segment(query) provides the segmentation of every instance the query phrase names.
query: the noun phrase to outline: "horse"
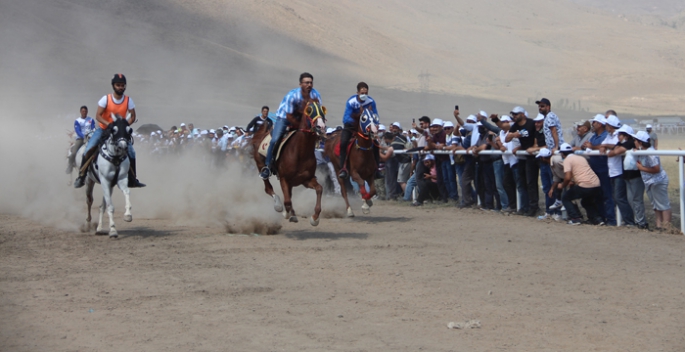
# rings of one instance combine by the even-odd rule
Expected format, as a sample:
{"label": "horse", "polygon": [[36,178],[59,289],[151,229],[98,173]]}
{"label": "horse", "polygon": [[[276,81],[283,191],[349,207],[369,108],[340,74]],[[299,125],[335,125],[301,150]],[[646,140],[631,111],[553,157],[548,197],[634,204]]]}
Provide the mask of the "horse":
{"label": "horse", "polygon": [[109,238],[115,238],[119,237],[113,219],[114,207],[112,200],[112,191],[115,184],[121,189],[125,198],[125,206],[124,221],[132,222],[130,195],[128,184],[128,175],[130,163],[128,159],[128,148],[133,130],[125,119],[118,115],[112,114],[113,120],[105,131],[101,143],[96,147],[100,155],[95,162],[91,163],[88,167],[86,182],[86,192],[88,215],[86,221],[86,229],[90,229],[91,211],[93,200],[93,189],[95,183],[100,183],[103,191],[103,201],[99,208],[99,219],[96,231],[97,234],[104,234],[103,227],[103,217],[106,206],[109,219]]}
{"label": "horse", "polygon": [[[362,206],[362,211],[365,215],[370,213],[370,208],[373,204],[371,199],[376,193],[374,182],[377,167],[373,150],[374,135],[378,132],[379,119],[378,115],[368,108],[364,108],[361,113],[359,121],[359,128],[355,136],[350,141],[348,145],[350,149],[347,155],[348,164],[348,168],[350,176],[359,186],[363,201]],[[340,171],[339,156],[335,149],[339,149],[341,133],[337,132],[326,140],[324,154],[334,164],[336,176]],[[338,180],[341,186],[341,193],[347,205],[347,217],[355,217],[348,199],[346,187],[344,187],[344,181],[338,176]],[[366,191],[365,182],[369,184],[369,192]]]}
{"label": "horse", "polygon": [[[316,227],[319,223],[321,210],[322,186],[318,183],[315,175],[317,163],[314,152],[318,141],[325,133],[325,107],[321,106],[317,98],[303,102],[291,122],[291,126],[298,126],[288,138],[289,132],[284,133],[280,155],[275,162],[274,167],[282,188],[284,199],[283,203],[275,193],[269,180],[264,180],[265,192],[273,198],[275,212],[282,212],[283,216],[291,222],[298,222],[291,200],[293,187],[301,185],[316,191],[317,198],[314,213],[309,220],[311,225]],[[265,150],[269,142],[265,137],[271,132],[265,123],[258,129],[252,138],[253,156],[259,171],[265,166],[265,157],[260,153],[260,149]],[[274,147],[274,153],[278,153],[279,146]]]}

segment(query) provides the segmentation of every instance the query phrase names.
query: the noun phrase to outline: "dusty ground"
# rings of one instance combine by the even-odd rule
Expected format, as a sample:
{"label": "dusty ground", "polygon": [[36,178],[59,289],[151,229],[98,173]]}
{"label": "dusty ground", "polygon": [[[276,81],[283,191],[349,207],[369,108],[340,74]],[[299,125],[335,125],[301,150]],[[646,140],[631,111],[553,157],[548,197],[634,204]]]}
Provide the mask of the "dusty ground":
{"label": "dusty ground", "polygon": [[[375,205],[372,215],[348,219],[325,219],[314,229],[304,220],[297,224],[284,223],[280,234],[272,236],[228,236],[222,227],[176,227],[163,220],[137,218],[128,225],[119,220],[120,239],[56,230],[12,215],[0,215],[0,351],[521,351],[561,350],[572,351],[682,351],[685,309],[683,272],[685,240],[682,236],[592,226],[574,226],[444,207],[415,208],[389,203]],[[447,323],[480,320],[481,328],[450,331]]]}

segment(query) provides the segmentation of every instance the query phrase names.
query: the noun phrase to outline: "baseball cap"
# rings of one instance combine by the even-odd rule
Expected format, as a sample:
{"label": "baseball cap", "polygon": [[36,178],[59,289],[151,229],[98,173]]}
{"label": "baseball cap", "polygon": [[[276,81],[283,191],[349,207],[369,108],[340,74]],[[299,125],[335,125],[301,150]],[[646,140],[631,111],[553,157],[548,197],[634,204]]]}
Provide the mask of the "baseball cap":
{"label": "baseball cap", "polygon": [[214,134],[216,131],[214,129],[210,129],[209,132],[209,133]]}
{"label": "baseball cap", "polygon": [[647,124],[646,127],[646,129],[651,129],[652,127],[652,125],[651,124]]}
{"label": "baseball cap", "polygon": [[446,121],[445,123],[444,121],[443,127],[445,128],[452,127],[453,129],[454,125],[452,121]]}
{"label": "baseball cap", "polygon": [[432,123],[431,121],[431,126],[435,125],[442,126],[444,125],[444,123],[442,119],[435,118],[437,119],[433,119]]}
{"label": "baseball cap", "polygon": [[385,130],[387,129],[385,125],[381,124],[378,126],[378,130]]}
{"label": "baseball cap", "polygon": [[474,115],[469,115],[466,120],[466,121],[470,121],[474,123],[477,121],[477,117]]}
{"label": "baseball cap", "polygon": [[511,110],[511,113],[514,114],[522,113],[526,114],[526,110],[523,108],[519,106],[517,106]]}
{"label": "baseball cap", "polygon": [[394,122],[390,125],[393,126],[397,127],[401,129],[401,126],[399,122]]}
{"label": "baseball cap", "polygon": [[180,126],[180,127],[184,127],[187,125],[185,123],[181,123]]}
{"label": "baseball cap", "polygon": [[610,115],[607,119],[606,117],[606,123],[611,126],[617,128],[619,128],[621,124],[619,119],[618,117],[614,115]]}
{"label": "baseball cap", "polygon": [[632,135],[634,132],[634,130],[628,125],[623,124],[618,130],[619,133],[625,133],[629,135]]}
{"label": "baseball cap", "polygon": [[502,116],[500,118],[501,123],[502,122],[511,122],[512,120],[510,116],[506,115]]}
{"label": "baseball cap", "polygon": [[486,112],[482,110],[479,112],[479,115],[487,118],[488,116]]}
{"label": "baseball cap", "polygon": [[429,154],[425,156],[424,161],[429,160],[435,160],[435,158],[433,154]]}
{"label": "baseball cap", "polygon": [[650,140],[649,134],[645,131],[638,131],[637,133],[632,135],[633,137],[634,138],[641,141],[642,142],[649,142],[649,138]]}
{"label": "baseball cap", "polygon": [[326,134],[330,134],[334,132],[335,130],[334,128],[330,128],[330,127],[326,129]]}
{"label": "baseball cap", "polygon": [[412,129],[411,128],[410,133],[414,134],[418,134],[418,131],[414,129]]}
{"label": "baseball cap", "polygon": [[208,133],[208,131],[206,130],[204,130],[199,134],[203,135],[207,135]]}
{"label": "baseball cap", "polygon": [[544,148],[540,149],[536,157],[537,158],[549,157],[552,155],[551,151],[547,148]]}
{"label": "baseball cap", "polygon": [[150,133],[150,136],[152,136],[156,135],[156,131],[155,133],[154,131]]}
{"label": "baseball cap", "polygon": [[605,116],[601,114],[597,114],[592,121],[594,122],[598,122],[602,124],[603,125],[605,125],[607,121],[606,120]]}
{"label": "baseball cap", "polygon": [[551,105],[550,101],[546,98],[543,98],[535,102],[537,105],[544,104],[550,106],[551,106]]}
{"label": "baseball cap", "polygon": [[544,121],[545,117],[543,114],[539,113],[538,114],[534,120],[532,120],[537,122],[540,121]]}
{"label": "baseball cap", "polygon": [[566,143],[562,143],[559,148],[560,152],[572,152],[573,150],[573,148],[569,145],[571,144]]}

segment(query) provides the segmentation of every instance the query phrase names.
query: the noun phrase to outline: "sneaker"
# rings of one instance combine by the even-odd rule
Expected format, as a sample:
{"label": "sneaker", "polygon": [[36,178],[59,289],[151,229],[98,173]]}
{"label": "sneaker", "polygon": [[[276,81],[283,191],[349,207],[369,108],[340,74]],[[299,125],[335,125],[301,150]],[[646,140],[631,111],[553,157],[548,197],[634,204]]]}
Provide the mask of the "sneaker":
{"label": "sneaker", "polygon": [[638,224],[638,229],[647,230],[649,230],[649,228],[648,224]]}
{"label": "sneaker", "polygon": [[543,214],[545,215],[541,215],[536,218],[539,220],[545,220],[552,217],[551,216],[551,215],[547,213]]}
{"label": "sneaker", "polygon": [[555,210],[562,207],[563,205],[563,204],[560,200],[556,200],[554,204],[549,207],[550,210]]}
{"label": "sneaker", "polygon": [[550,217],[555,221],[557,221],[557,222],[562,220],[562,218],[560,214],[554,214]]}
{"label": "sneaker", "polygon": [[264,180],[268,180],[271,175],[270,169],[268,167],[264,167],[261,171],[259,176]]}
{"label": "sneaker", "polygon": [[511,208],[507,208],[505,209],[501,209],[502,213],[515,213],[516,211],[516,209]]}
{"label": "sneaker", "polygon": [[571,225],[578,225],[582,224],[582,220],[580,219],[572,219],[568,221],[568,224]]}
{"label": "sneaker", "polygon": [[566,211],[566,209],[563,205],[560,210],[561,211]]}

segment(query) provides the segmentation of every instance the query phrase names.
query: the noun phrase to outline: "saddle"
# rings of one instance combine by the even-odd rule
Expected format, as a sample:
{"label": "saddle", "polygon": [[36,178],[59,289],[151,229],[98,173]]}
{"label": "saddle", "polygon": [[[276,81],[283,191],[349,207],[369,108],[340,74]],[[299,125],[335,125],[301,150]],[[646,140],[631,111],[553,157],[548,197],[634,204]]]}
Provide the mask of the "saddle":
{"label": "saddle", "polygon": [[[354,137],[350,139],[350,140],[347,147],[347,155],[349,156],[351,150],[354,145],[355,145],[356,141],[356,137]],[[340,157],[340,141],[338,141],[335,146],[334,151],[335,155],[338,157]]]}
{"label": "saddle", "polygon": [[[281,142],[276,146],[276,154],[274,160],[275,161],[279,159],[282,149],[288,140],[297,130],[291,130],[287,131],[281,139]],[[270,143],[272,138],[269,132],[260,143],[258,151],[260,155],[266,157],[268,149]]]}

